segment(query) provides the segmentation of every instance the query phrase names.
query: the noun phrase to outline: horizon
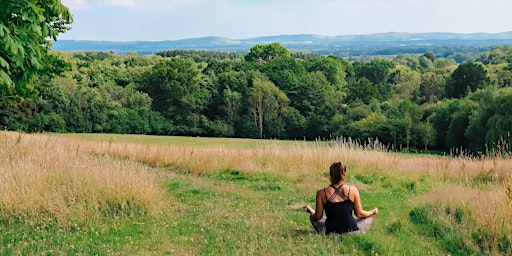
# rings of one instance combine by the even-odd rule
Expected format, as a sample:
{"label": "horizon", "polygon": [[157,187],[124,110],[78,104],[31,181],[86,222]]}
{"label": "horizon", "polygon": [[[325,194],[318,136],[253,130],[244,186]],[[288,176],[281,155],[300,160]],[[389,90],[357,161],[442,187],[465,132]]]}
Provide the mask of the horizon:
{"label": "horizon", "polygon": [[357,34],[348,34],[332,35],[310,34],[306,33],[300,34],[289,34],[267,35],[263,35],[254,37],[236,38],[232,38],[212,35],[208,36],[204,36],[184,38],[174,39],[152,40],[138,40],[124,41],[102,40],[78,39],[68,38],[70,39],[58,39],[58,41],[67,41],[88,42],[86,41],[103,42],[123,43],[132,42],[152,42],[173,41],[177,41],[199,39],[214,38],[234,40],[243,40],[256,39],[264,37],[275,37],[298,36],[314,36],[330,38],[340,37],[361,36],[377,35],[396,34],[404,34],[412,35],[416,34],[420,35],[433,34],[441,34],[464,35],[496,35],[501,34],[512,33],[512,29],[508,31],[505,31],[492,33],[486,32],[472,32],[468,33],[448,32],[399,32],[395,31],[375,33]]}
{"label": "horizon", "polygon": [[241,39],[281,35],[296,35],[300,34],[330,36],[378,34],[401,31],[397,33],[456,33],[460,34],[489,33],[494,34],[512,30],[512,25],[502,21],[512,7],[512,2],[504,0],[454,0],[450,1],[438,0],[426,1],[416,0],[319,0],[315,1],[303,0],[263,0],[255,2],[244,0],[62,0],[63,4],[69,7],[74,20],[71,30],[58,36],[58,40],[82,40],[124,42],[139,41],[170,41],[195,38],[212,37],[235,39]]}

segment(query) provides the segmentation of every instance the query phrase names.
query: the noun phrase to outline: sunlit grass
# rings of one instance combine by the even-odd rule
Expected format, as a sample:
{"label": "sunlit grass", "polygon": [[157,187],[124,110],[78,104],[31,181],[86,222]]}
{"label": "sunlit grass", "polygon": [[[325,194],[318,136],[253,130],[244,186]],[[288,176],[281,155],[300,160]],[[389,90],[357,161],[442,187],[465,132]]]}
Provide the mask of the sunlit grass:
{"label": "sunlit grass", "polygon": [[[59,134],[60,137],[71,138],[76,138],[88,141],[106,142],[113,143],[129,143],[147,145],[168,145],[192,147],[216,147],[239,148],[253,148],[275,144],[289,143],[293,145],[294,141],[289,141],[285,142],[276,140],[248,139],[242,138],[221,138],[199,137],[169,136],[143,135],[111,134],[90,134],[84,133],[82,134]],[[316,143],[314,142],[305,142],[308,143]]]}
{"label": "sunlit grass", "polygon": [[[116,135],[32,135],[3,132],[0,136],[3,150],[0,156],[0,183],[9,185],[0,201],[0,232],[4,234],[1,254],[39,254],[43,253],[90,254],[253,255],[291,254],[352,255],[450,255],[485,254],[506,255],[511,253],[512,160],[497,157],[478,159],[473,158],[389,153],[378,147],[364,147],[352,142],[319,141],[315,142],[144,136]],[[376,207],[380,209],[369,232],[361,236],[344,237],[314,235],[302,206],[314,203],[315,191],[328,183],[327,172],[329,164],[340,159],[348,164],[348,182],[360,188],[364,208]],[[73,205],[58,198],[70,198],[71,194],[76,198]]]}
{"label": "sunlit grass", "polygon": [[135,162],[95,156],[83,151],[80,145],[50,136],[31,135],[1,132],[0,137],[0,144],[3,149],[0,153],[0,218],[4,220],[28,220],[36,221],[47,218],[61,221],[73,218],[83,219],[100,218],[108,216],[149,214],[158,211],[158,205],[163,194],[156,181],[154,173],[144,166]]}

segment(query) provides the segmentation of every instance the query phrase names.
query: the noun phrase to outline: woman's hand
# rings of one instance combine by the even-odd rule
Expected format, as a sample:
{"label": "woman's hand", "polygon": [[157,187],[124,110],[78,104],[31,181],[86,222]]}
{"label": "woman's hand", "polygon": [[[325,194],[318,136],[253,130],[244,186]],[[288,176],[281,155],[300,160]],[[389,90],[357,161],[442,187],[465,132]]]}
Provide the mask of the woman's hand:
{"label": "woman's hand", "polygon": [[310,205],[305,206],[304,208],[306,211],[307,212],[313,215],[315,212]]}
{"label": "woman's hand", "polygon": [[378,208],[374,208],[369,212],[373,213],[371,214],[374,215],[378,213]]}

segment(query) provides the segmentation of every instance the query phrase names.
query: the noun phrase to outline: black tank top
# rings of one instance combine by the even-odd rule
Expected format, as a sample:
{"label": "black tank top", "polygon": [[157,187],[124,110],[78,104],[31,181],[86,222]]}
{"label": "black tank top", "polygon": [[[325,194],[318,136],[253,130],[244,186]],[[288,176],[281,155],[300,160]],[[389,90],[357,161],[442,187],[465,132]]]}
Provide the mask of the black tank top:
{"label": "black tank top", "polygon": [[[354,204],[349,198],[350,192],[350,186],[348,196],[346,196],[340,191],[343,184],[337,188],[331,184],[335,191],[331,197],[327,199],[327,201],[324,205],[325,212],[327,217],[325,222],[327,234],[332,233],[342,233],[359,230],[356,221],[352,215]],[[339,202],[330,202],[339,194],[345,201]],[[324,194],[327,196],[324,188]]]}

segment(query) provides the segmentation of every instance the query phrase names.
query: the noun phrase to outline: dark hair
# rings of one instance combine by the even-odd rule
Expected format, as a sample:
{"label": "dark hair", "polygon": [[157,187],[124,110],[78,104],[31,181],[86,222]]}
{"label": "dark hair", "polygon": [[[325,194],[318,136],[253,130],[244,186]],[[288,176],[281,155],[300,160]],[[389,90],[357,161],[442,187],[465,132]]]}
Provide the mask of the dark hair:
{"label": "dark hair", "polygon": [[330,179],[332,184],[336,184],[337,183],[341,180],[343,180],[345,179],[346,169],[346,165],[341,162],[334,162],[330,167]]}

